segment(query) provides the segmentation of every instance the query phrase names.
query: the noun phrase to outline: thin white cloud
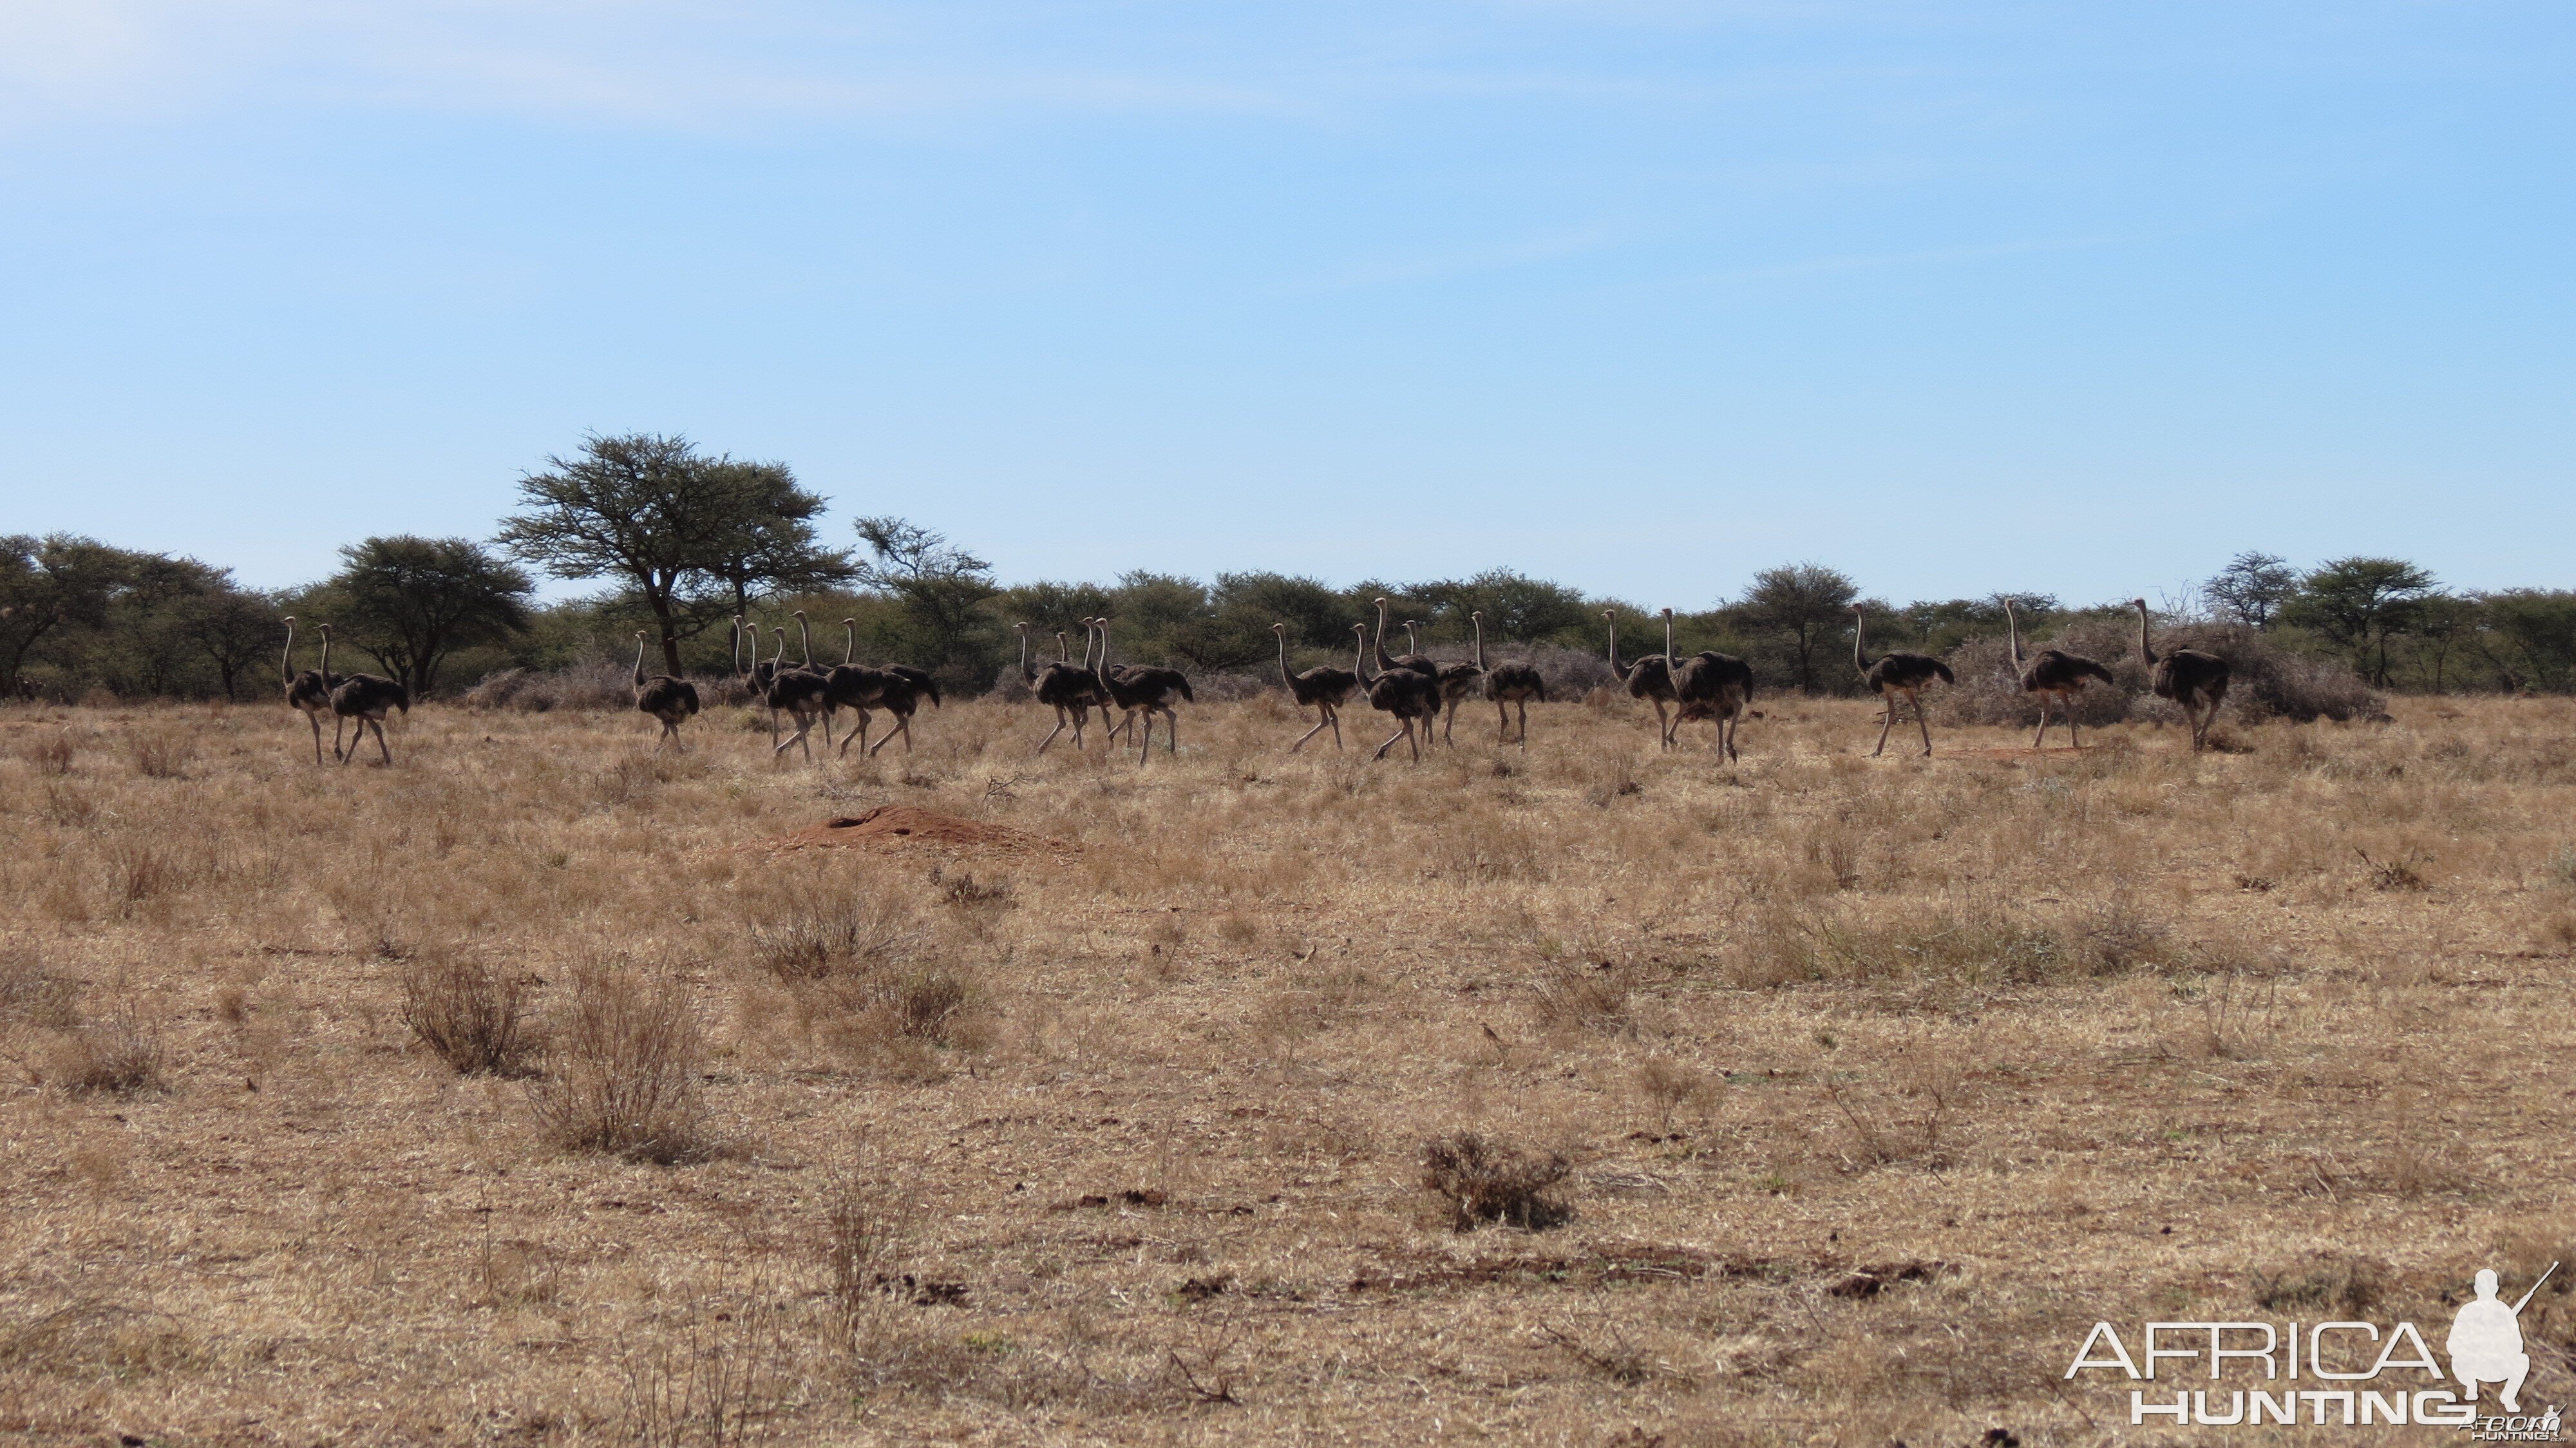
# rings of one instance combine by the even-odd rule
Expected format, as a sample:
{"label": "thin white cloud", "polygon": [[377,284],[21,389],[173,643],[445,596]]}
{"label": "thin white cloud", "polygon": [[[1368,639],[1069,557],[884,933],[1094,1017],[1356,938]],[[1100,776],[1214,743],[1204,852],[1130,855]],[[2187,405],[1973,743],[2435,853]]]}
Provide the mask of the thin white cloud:
{"label": "thin white cloud", "polygon": [[[1209,112],[1318,118],[1395,101],[1523,97],[1656,103],[1746,99],[1780,83],[1802,88],[1812,76],[1670,74],[1624,62],[1601,72],[1563,61],[1551,39],[1636,24],[1640,17],[1552,5],[1431,4],[1388,9],[1352,4],[1218,12],[1172,3],[1073,8],[1036,0],[973,7],[904,0],[854,5],[795,0],[0,0],[0,120],[181,119],[224,107],[324,105],[508,114],[692,129],[788,122],[1046,112]],[[1738,7],[1644,6],[1658,20],[1671,8],[1718,20]]]}
{"label": "thin white cloud", "polygon": [[1071,57],[1014,57],[1010,46],[981,47],[955,23],[886,7],[524,0],[505,5],[454,0],[208,0],[0,0],[0,113],[16,119],[156,119],[238,104],[325,104],[527,114],[695,128],[784,119],[993,111],[1017,108],[1256,110],[1276,105],[1256,84]]}

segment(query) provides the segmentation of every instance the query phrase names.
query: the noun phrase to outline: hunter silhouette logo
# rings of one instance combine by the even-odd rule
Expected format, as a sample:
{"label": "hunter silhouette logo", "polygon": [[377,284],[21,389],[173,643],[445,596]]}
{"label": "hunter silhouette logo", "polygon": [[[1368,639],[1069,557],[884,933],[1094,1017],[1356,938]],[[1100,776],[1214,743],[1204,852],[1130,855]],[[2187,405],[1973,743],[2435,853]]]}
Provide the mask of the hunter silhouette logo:
{"label": "hunter silhouette logo", "polygon": [[2498,1273],[2482,1268],[2475,1276],[2475,1299],[2459,1308],[2445,1345],[2452,1360],[2452,1373],[2462,1384],[2468,1401],[2475,1402],[2481,1383],[2499,1384],[2499,1402],[2508,1414],[2520,1412],[2519,1392],[2529,1371],[2530,1358],[2523,1348],[2519,1314],[2558,1266],[2554,1263],[2509,1309],[2498,1298]]}
{"label": "hunter silhouette logo", "polygon": [[[2554,1262],[2510,1304],[2499,1297],[2499,1274],[2490,1269],[2475,1273],[2473,1298],[2458,1308],[2443,1347],[2450,1360],[2448,1373],[2415,1323],[2212,1321],[2144,1323],[2135,1354],[2110,1322],[2096,1322],[2063,1376],[2071,1382],[2087,1371],[2114,1371],[2131,1382],[2172,1385],[2129,1390],[2131,1426],[2162,1418],[2175,1425],[2246,1426],[2305,1424],[2314,1426],[2435,1425],[2467,1428],[2475,1441],[2564,1441],[2557,1407],[2525,1416],[2520,1396],[2533,1363],[2524,1343],[2520,1315],[2561,1264]],[[2502,1414],[2481,1416],[2478,1396],[2492,1385]]]}

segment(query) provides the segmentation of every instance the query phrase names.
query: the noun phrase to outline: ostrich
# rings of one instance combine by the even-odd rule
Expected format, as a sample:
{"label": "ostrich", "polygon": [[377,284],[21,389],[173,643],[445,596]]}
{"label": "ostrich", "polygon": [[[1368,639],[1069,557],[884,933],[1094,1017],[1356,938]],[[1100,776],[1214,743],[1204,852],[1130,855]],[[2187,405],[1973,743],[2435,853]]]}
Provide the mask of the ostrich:
{"label": "ostrich", "polygon": [[[1337,749],[1343,747],[1338,724],[1338,709],[1359,686],[1356,669],[1348,671],[1322,665],[1293,675],[1288,668],[1288,624],[1280,621],[1271,626],[1279,641],[1280,669],[1285,686],[1298,706],[1318,709],[1318,723],[1292,744],[1292,753],[1328,726],[1332,729]],[[1353,626],[1365,640],[1365,624]]]}
{"label": "ostrich", "polygon": [[2225,697],[2230,682],[2231,666],[2225,659],[2203,651],[2177,648],[2160,657],[2152,648],[2147,607],[2143,598],[2132,601],[2140,616],[2142,656],[2151,669],[2151,689],[2157,696],[2175,702],[2183,709],[2190,724],[2192,749],[2204,748],[2207,734]]}
{"label": "ostrich", "polygon": [[1865,623],[1863,606],[1855,605],[1855,663],[1865,683],[1883,698],[1885,710],[1882,733],[1872,757],[1880,757],[1896,714],[1899,694],[1911,703],[1923,738],[1925,757],[1933,752],[1919,694],[1935,680],[1955,684],[1954,672],[1941,660],[1924,655],[1908,653],[1889,653],[1873,662],[1865,655]]}
{"label": "ostrich", "polygon": [[662,722],[662,733],[654,752],[658,755],[663,745],[680,743],[678,726],[681,721],[698,713],[700,708],[699,695],[694,685],[686,680],[665,675],[648,677],[644,670],[647,631],[637,630],[638,654],[633,673],[636,708]]}
{"label": "ostrich", "polygon": [[2011,600],[2004,600],[2012,665],[2023,690],[2040,695],[2042,712],[2032,748],[2042,749],[2052,699],[2064,712],[2071,747],[2080,749],[2074,701],[2084,688],[2088,678],[2097,678],[2108,685],[2116,682],[2108,669],[2096,660],[2051,649],[2041,650],[2026,664],[2018,641],[2017,622]]}
{"label": "ostrich", "polygon": [[772,673],[762,702],[774,711],[784,710],[796,723],[794,732],[773,746],[773,759],[791,745],[800,746],[808,763],[813,761],[809,735],[816,718],[826,718],[827,748],[830,743],[826,710],[828,683],[824,675],[805,668],[780,668],[775,665],[783,658],[786,632],[783,627],[774,629],[777,640]]}
{"label": "ostrich", "polygon": [[[734,632],[733,643],[735,673],[753,700],[765,702],[776,667],[770,661],[759,658],[757,625],[751,626],[748,631],[748,662],[746,666],[746,625],[743,617],[738,615],[732,618]],[[773,746],[778,742],[777,712],[772,708],[769,713]]]}
{"label": "ostrich", "polygon": [[[827,708],[850,707],[858,712],[859,722],[856,735],[865,756],[871,756],[900,733],[909,752],[913,747],[908,728],[922,698],[928,698],[934,707],[945,707],[937,684],[930,672],[902,665],[864,666],[855,664],[855,618],[845,618],[845,660],[827,672]],[[866,740],[871,708],[881,708],[892,714],[896,725],[872,746]],[[845,733],[838,750],[844,756],[852,737]]]}
{"label": "ostrich", "polygon": [[[406,716],[411,703],[410,691],[402,683],[378,675],[352,674],[334,682],[329,703],[337,719],[357,721],[347,748],[339,757],[344,765],[352,760],[371,727],[379,745],[381,766],[390,767],[391,760],[382,724],[388,712],[399,708]],[[327,649],[330,637],[329,625],[322,628]],[[339,731],[335,721],[335,749]]]}
{"label": "ostrich", "polygon": [[1666,661],[1661,655],[1642,655],[1630,666],[1624,667],[1619,663],[1616,652],[1615,610],[1605,610],[1602,615],[1609,624],[1608,663],[1613,673],[1620,678],[1629,696],[1652,702],[1658,715],[1660,745],[1665,749],[1673,748],[1675,724],[1665,706],[1676,698]]}
{"label": "ostrich", "polygon": [[[287,631],[282,670],[286,700],[290,706],[306,716],[312,731],[317,765],[322,763],[322,747],[319,735],[319,718],[332,712],[331,693],[339,680],[328,671],[329,629],[323,626],[323,650],[319,668],[298,673],[293,668],[295,616],[286,616],[283,621]],[[334,758],[339,756],[339,726],[335,717]]]}
{"label": "ostrich", "polygon": [[[787,671],[801,673],[819,681],[827,680],[827,670],[817,665],[812,656],[809,625],[805,611],[800,609],[791,611],[797,621],[802,658],[800,664]],[[832,744],[832,711],[827,696],[820,709],[828,749]],[[783,646],[780,653],[783,659]]]}
{"label": "ostrich", "polygon": [[1384,652],[1384,635],[1388,626],[1389,598],[1380,597],[1373,600],[1379,616],[1374,649],[1376,665],[1381,672],[1392,669],[1405,669],[1437,680],[1439,668],[1435,662],[1415,651],[1391,660]]}
{"label": "ostrich", "polygon": [[1739,759],[1734,736],[1753,694],[1753,676],[1743,659],[1706,649],[1682,661],[1673,654],[1673,609],[1662,609],[1666,638],[1664,657],[1666,675],[1677,702],[1674,732],[1682,722],[1700,718],[1711,719],[1717,727],[1713,749],[1732,761]]}
{"label": "ostrich", "polygon": [[1153,717],[1158,711],[1166,717],[1167,753],[1177,754],[1177,715],[1172,706],[1175,700],[1196,702],[1189,679],[1182,673],[1165,667],[1142,665],[1112,666],[1109,661],[1109,617],[1100,617],[1089,621],[1099,640],[1100,675],[1109,696],[1123,712],[1121,723],[1110,730],[1111,738],[1142,713],[1140,765],[1149,757]]}
{"label": "ostrich", "polygon": [[[936,685],[923,671],[906,669],[900,672],[890,666],[885,672],[886,680],[879,702],[895,719],[895,726],[865,751],[871,757],[899,735],[903,738],[908,754],[913,748],[908,724],[916,712],[920,698],[928,697],[936,708],[942,706]],[[913,675],[921,675],[922,682],[916,685]],[[849,740],[845,735],[842,747],[845,752]]]}
{"label": "ostrich", "polygon": [[[1028,657],[1028,622],[1015,623],[1021,642],[1020,671],[1039,701],[1056,709],[1057,725],[1033,752],[1041,754],[1070,723],[1074,733],[1074,746],[1079,752],[1090,709],[1097,703],[1105,708],[1105,691],[1099,678],[1089,670],[1087,652],[1084,668],[1075,668],[1067,658],[1048,665],[1043,671],[1033,668]],[[1065,635],[1059,632],[1060,653],[1066,651]]]}
{"label": "ostrich", "polygon": [[886,687],[890,677],[885,671],[855,663],[855,618],[845,618],[845,658],[842,664],[831,668],[824,674],[827,745],[830,713],[842,707],[851,708],[859,715],[855,733],[844,733],[839,752],[844,755],[853,736],[860,742],[864,756],[873,752],[866,743],[871,707],[883,707]]}
{"label": "ostrich", "polygon": [[1527,741],[1526,703],[1531,699],[1546,702],[1545,681],[1535,667],[1525,662],[1507,662],[1487,667],[1481,638],[1481,613],[1470,614],[1477,624],[1477,663],[1483,674],[1483,696],[1496,703],[1498,714],[1498,743],[1503,742],[1508,731],[1503,707],[1508,703],[1517,711],[1517,741],[1525,750]]}
{"label": "ostrich", "polygon": [[[1381,666],[1382,671],[1373,678],[1367,673],[1365,654],[1358,661],[1358,682],[1366,691],[1373,708],[1397,717],[1403,727],[1380,745],[1372,755],[1372,761],[1382,759],[1397,740],[1407,741],[1416,762],[1420,760],[1420,745],[1415,734],[1415,720],[1424,720],[1423,733],[1428,733],[1428,722],[1441,707],[1438,679],[1433,674],[1409,668]],[[1374,641],[1376,654],[1384,659],[1382,630]]]}
{"label": "ostrich", "polygon": [[[1460,704],[1471,695],[1481,691],[1486,676],[1481,631],[1481,611],[1470,613],[1475,632],[1475,651],[1472,660],[1438,666],[1436,674],[1440,687],[1443,742],[1454,746],[1452,735],[1455,715]],[[1408,647],[1414,647],[1414,622],[1407,620]]]}

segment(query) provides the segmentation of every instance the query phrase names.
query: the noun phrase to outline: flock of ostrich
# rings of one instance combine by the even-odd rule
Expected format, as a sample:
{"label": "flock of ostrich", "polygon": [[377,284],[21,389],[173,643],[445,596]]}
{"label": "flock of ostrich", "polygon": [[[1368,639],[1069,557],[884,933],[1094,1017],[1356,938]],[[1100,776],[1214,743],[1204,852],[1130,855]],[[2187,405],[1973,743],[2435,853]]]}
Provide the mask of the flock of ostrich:
{"label": "flock of ostrich", "polygon": [[[1294,753],[1327,728],[1342,748],[1339,710],[1356,695],[1400,725],[1370,755],[1380,761],[1401,741],[1417,762],[1436,722],[1442,743],[1452,743],[1456,712],[1472,696],[1497,708],[1497,742],[1527,743],[1527,702],[1547,699],[1544,680],[1530,664],[1486,659],[1482,612],[1473,612],[1473,658],[1444,664],[1418,652],[1417,623],[1406,620],[1407,653],[1386,654],[1390,599],[1379,597],[1376,627],[1354,622],[1354,666],[1290,671],[1287,623],[1276,623],[1282,683],[1299,706],[1316,710],[1316,723],[1288,747]],[[869,758],[899,735],[911,750],[911,721],[921,701],[943,704],[932,675],[907,666],[856,663],[856,619],[845,619],[845,660],[829,667],[814,661],[806,614],[797,610],[800,663],[786,664],[787,629],[777,625],[772,655],[760,658],[759,624],[733,618],[733,675],[770,716],[773,758],[796,746],[811,763],[810,732],[819,720],[830,751],[837,712],[851,709],[857,723],[838,740],[839,757],[856,741]],[[1035,747],[1040,754],[1069,729],[1079,751],[1095,709],[1105,725],[1104,748],[1127,732],[1146,764],[1157,714],[1162,715],[1168,753],[1177,753],[1177,703],[1195,701],[1189,677],[1168,667],[1110,663],[1107,616],[1080,619],[1086,645],[1079,663],[1071,659],[1069,635],[1058,630],[1055,660],[1032,661],[1029,623],[1017,623],[1020,675],[1037,701],[1055,710],[1055,726]],[[1754,673],[1743,659],[1713,650],[1675,655],[1672,608],[1664,608],[1664,651],[1620,663],[1614,611],[1606,611],[1609,665],[1629,695],[1654,705],[1662,748],[1676,748],[1681,724],[1706,720],[1716,727],[1711,749],[1728,762],[1738,759],[1736,732],[1754,697]],[[370,674],[336,675],[330,670],[331,627],[321,624],[322,656],[317,669],[295,670],[294,617],[289,617],[282,670],[288,704],[307,717],[321,764],[320,719],[334,717],[333,757],[346,765],[372,731],[384,766],[392,763],[382,724],[390,711],[410,709],[410,691],[396,680]],[[2185,648],[2155,651],[2146,602],[2137,598],[2141,651],[2154,693],[2185,711],[2193,750],[2201,749],[2229,686],[2230,666],[2217,655]],[[1938,657],[1904,652],[1867,654],[1864,609],[1854,606],[1854,663],[1863,681],[1884,703],[1882,730],[1871,757],[1882,756],[1901,704],[1910,707],[1927,757],[1934,749],[1920,696],[1935,682],[1956,683],[1952,669]],[[2024,657],[2010,603],[2005,608],[2012,664],[2022,689],[2040,697],[2041,717],[2032,747],[2043,745],[2053,705],[2063,714],[2070,744],[2080,748],[2072,701],[2090,681],[2113,682],[2103,662],[2051,648]],[[682,745],[679,725],[701,709],[698,689],[687,679],[645,673],[646,632],[638,631],[632,682],[636,708],[661,723],[655,750]],[[867,738],[877,710],[893,723],[872,745]]]}

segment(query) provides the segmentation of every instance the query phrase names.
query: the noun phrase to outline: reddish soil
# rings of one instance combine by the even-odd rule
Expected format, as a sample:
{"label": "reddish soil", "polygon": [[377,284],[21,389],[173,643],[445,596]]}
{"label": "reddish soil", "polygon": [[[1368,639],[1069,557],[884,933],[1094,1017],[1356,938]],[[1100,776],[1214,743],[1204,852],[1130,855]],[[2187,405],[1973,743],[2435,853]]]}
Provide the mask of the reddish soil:
{"label": "reddish soil", "polygon": [[883,805],[854,816],[837,818],[766,842],[771,848],[860,847],[899,849],[923,845],[1012,853],[1032,851],[1071,851],[1074,847],[1066,842],[995,824],[985,823],[907,805]]}

